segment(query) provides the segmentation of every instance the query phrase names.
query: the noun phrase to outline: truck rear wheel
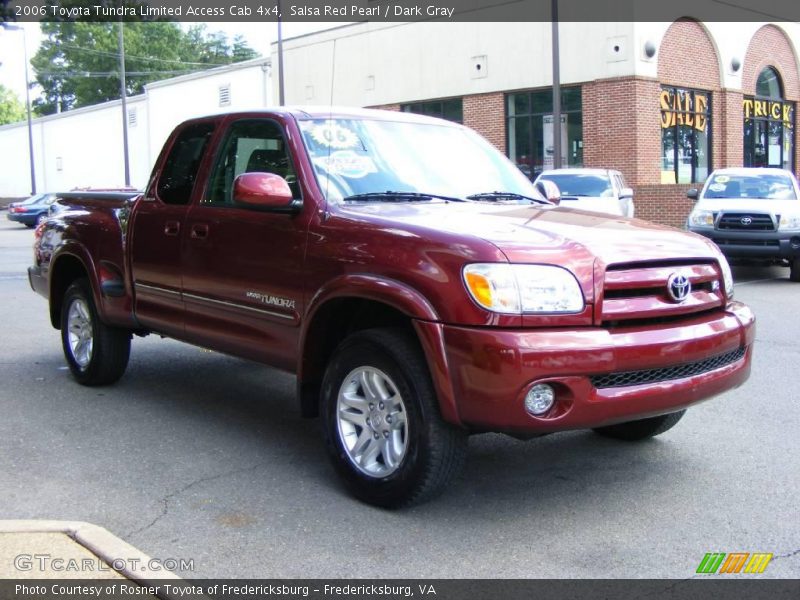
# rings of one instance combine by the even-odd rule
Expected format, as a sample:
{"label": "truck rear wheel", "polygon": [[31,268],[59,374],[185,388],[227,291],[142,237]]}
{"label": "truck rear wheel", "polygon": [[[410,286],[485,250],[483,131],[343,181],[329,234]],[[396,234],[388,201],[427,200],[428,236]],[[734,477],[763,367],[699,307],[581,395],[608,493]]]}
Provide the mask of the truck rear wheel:
{"label": "truck rear wheel", "polygon": [[466,453],[467,433],[445,422],[439,412],[438,403],[428,369],[415,340],[400,330],[386,328],[358,332],[345,339],[336,350],[326,372],[322,387],[321,410],[326,445],[334,466],[352,493],[362,501],[382,507],[395,508],[427,500],[441,491],[460,470]]}
{"label": "truck rear wheel", "polygon": [[791,260],[790,267],[790,281],[795,282],[800,282],[800,257],[796,257]]}
{"label": "truck rear wheel", "polygon": [[627,422],[593,429],[595,432],[603,436],[628,441],[637,441],[650,438],[665,432],[674,427],[687,411],[683,410],[677,412],[650,418]]}
{"label": "truck rear wheel", "polygon": [[116,382],[125,372],[129,359],[131,335],[127,330],[109,327],[99,319],[88,279],[78,279],[66,290],[61,309],[61,334],[64,353],[72,375],[81,385],[92,386],[106,385]]}

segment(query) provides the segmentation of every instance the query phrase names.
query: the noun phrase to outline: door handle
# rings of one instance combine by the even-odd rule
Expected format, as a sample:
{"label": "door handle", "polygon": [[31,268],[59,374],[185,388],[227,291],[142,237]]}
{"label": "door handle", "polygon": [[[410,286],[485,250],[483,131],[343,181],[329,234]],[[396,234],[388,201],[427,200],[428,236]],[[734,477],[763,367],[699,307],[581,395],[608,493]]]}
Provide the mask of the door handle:
{"label": "door handle", "polygon": [[192,239],[207,239],[209,232],[209,228],[207,224],[196,224],[191,227],[191,231],[190,235]]}
{"label": "door handle", "polygon": [[166,221],[164,228],[164,234],[168,236],[177,236],[180,231],[180,221]]}

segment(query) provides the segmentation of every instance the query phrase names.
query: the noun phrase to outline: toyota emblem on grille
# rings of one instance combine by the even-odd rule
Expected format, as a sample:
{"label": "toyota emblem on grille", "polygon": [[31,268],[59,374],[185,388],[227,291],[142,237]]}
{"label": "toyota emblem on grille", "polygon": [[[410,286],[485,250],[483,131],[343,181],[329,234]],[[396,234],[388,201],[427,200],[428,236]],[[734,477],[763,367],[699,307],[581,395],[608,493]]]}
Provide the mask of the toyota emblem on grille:
{"label": "toyota emblem on grille", "polygon": [[667,283],[667,289],[670,297],[677,302],[681,302],[686,299],[691,292],[691,283],[688,277],[680,273],[674,273],[669,276]]}
{"label": "toyota emblem on grille", "polygon": [[742,225],[744,225],[746,226],[751,224],[752,222],[752,218],[748,216],[744,216],[746,217],[742,217],[740,221]]}

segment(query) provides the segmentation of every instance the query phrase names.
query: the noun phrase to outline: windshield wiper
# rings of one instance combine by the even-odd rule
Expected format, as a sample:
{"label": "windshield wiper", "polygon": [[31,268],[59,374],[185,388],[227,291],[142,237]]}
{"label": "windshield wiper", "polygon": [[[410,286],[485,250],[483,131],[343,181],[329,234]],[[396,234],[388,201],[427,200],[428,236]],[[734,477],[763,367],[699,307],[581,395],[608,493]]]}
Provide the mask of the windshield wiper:
{"label": "windshield wiper", "polygon": [[536,203],[549,205],[553,205],[553,203],[545,199],[541,199],[520,194],[513,192],[494,191],[492,192],[488,192],[478,193],[467,196],[467,199],[479,201],[485,200],[490,201],[501,201],[506,199],[515,200],[526,200],[532,203]]}
{"label": "windshield wiper", "polygon": [[428,201],[434,199],[438,199],[455,202],[465,202],[460,198],[447,196],[434,193],[408,192],[394,191],[386,191],[384,192],[371,192],[353,195],[344,198],[344,201],[361,201],[380,200],[405,202],[416,201]]}

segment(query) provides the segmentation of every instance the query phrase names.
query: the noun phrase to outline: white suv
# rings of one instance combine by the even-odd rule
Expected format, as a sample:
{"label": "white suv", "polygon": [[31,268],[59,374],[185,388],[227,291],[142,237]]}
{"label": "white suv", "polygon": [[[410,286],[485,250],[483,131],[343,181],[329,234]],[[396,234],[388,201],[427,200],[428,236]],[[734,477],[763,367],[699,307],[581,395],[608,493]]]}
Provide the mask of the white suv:
{"label": "white suv", "polygon": [[768,262],[790,266],[790,280],[800,283],[800,190],[797,179],[790,171],[773,168],[731,168],[716,170],[710,175],[701,191],[690,189],[686,195],[698,201],[688,218],[687,226],[689,230],[712,239],[727,257],[759,259]]}
{"label": "white suv", "polygon": [[553,181],[558,187],[561,194],[561,206],[627,217],[634,217],[633,190],[627,186],[622,175],[619,171],[607,169],[575,168],[565,168],[546,171],[538,176],[535,183],[543,181]]}

